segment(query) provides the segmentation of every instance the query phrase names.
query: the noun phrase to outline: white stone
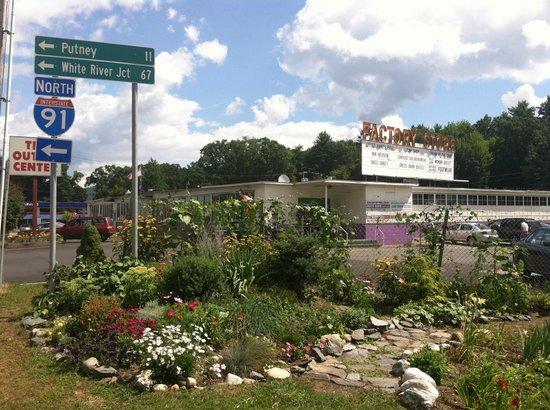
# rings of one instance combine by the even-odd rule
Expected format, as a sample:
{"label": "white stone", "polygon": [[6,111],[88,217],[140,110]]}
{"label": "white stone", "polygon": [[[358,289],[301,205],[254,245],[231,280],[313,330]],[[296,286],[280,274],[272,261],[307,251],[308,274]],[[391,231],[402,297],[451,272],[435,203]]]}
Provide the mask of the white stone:
{"label": "white stone", "polygon": [[249,378],[243,378],[243,383],[246,385],[248,385],[256,383],[256,380]]}
{"label": "white stone", "polygon": [[356,347],[355,345],[350,343],[346,343],[343,347],[343,352],[347,352],[352,351],[356,349]]}
{"label": "white stone", "polygon": [[152,386],[152,390],[155,392],[167,391],[168,390],[168,386],[164,384],[155,384]]}
{"label": "white stone", "polygon": [[186,385],[188,388],[192,388],[197,386],[197,381],[196,379],[192,377],[188,377],[186,380]]}
{"label": "white stone", "polygon": [[136,387],[142,390],[149,390],[153,385],[154,384],[151,378],[152,376],[152,370],[147,369],[142,371],[137,375],[136,376],[135,381],[134,383]]}
{"label": "white stone", "polygon": [[410,363],[407,360],[401,359],[394,363],[390,372],[390,374],[396,377],[398,377],[404,374],[405,370],[406,370],[410,367]]}
{"label": "white stone", "polygon": [[173,391],[178,391],[180,390],[180,386],[177,384],[172,384],[174,385],[170,386],[170,390]]}
{"label": "white stone", "polygon": [[375,318],[376,317],[371,316],[370,319],[372,325],[378,328],[383,327],[381,328],[385,328],[389,327],[389,323],[387,321]]}
{"label": "white stone", "polygon": [[418,379],[426,381],[430,383],[435,387],[437,388],[436,382],[435,382],[433,378],[419,369],[414,367],[409,367],[411,368],[406,369],[404,373],[401,378],[401,384],[402,384],[409,380]]}
{"label": "white stone", "polygon": [[424,390],[428,392],[436,398],[439,396],[438,389],[429,382],[425,380],[417,379],[411,379],[399,385],[399,391],[402,392],[406,391],[407,389],[414,388],[420,390]]}
{"label": "white stone", "polygon": [[286,379],[291,377],[291,373],[284,369],[274,367],[265,371],[266,376],[272,379],[279,380]]}
{"label": "white stone", "polygon": [[240,377],[236,375],[229,373],[227,375],[226,383],[230,385],[239,385],[243,383],[243,379]]}
{"label": "white stone", "polygon": [[100,365],[96,357],[91,357],[82,362],[83,366],[84,366],[89,370],[93,370]]}
{"label": "white stone", "polygon": [[412,350],[407,349],[403,351],[401,355],[401,359],[406,359],[410,357],[413,353]]}
{"label": "white stone", "polygon": [[430,409],[434,407],[437,396],[434,396],[426,390],[422,390],[414,388],[410,388],[405,391],[399,394],[399,398],[402,404],[406,407],[410,409]]}

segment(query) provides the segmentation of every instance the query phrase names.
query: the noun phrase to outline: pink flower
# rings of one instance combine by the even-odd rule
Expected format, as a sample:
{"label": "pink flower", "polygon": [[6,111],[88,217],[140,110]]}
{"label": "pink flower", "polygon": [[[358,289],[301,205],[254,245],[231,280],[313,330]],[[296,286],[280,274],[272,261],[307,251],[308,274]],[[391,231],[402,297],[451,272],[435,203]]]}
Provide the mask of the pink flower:
{"label": "pink flower", "polygon": [[187,305],[190,310],[193,311],[198,307],[198,302],[193,300],[189,301]]}
{"label": "pink flower", "polygon": [[139,313],[139,309],[137,308],[132,308],[128,310],[129,313],[133,315],[135,315]]}
{"label": "pink flower", "polygon": [[173,310],[169,309],[166,314],[168,318],[173,318],[177,315],[176,314]]}

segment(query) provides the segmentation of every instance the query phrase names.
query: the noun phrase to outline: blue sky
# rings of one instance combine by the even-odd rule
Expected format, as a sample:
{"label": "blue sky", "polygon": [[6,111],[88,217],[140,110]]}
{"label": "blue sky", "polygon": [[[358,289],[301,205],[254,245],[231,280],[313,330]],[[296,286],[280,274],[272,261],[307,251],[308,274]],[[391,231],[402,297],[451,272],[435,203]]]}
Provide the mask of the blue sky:
{"label": "blue sky", "polygon": [[[522,98],[536,106],[550,91],[550,6],[548,1],[490,0],[479,2],[420,0],[414,3],[406,0],[279,1],[241,0],[97,0],[85,2],[74,0],[16,0],[17,41],[11,133],[41,136],[30,115],[33,102],[33,43],[35,34],[155,47],[156,53],[156,86],[140,86],[140,160],[151,158],[185,164],[198,158],[200,148],[211,140],[246,136],[269,136],[288,146],[310,145],[319,131],[328,130],[336,139],[355,137],[361,120],[405,126],[421,123],[430,125],[464,119],[475,121],[485,114],[497,115]],[[74,140],[76,157],[73,167],[87,173],[105,163],[129,164],[130,84],[79,79],[75,101],[77,115],[74,126],[63,136]]]}

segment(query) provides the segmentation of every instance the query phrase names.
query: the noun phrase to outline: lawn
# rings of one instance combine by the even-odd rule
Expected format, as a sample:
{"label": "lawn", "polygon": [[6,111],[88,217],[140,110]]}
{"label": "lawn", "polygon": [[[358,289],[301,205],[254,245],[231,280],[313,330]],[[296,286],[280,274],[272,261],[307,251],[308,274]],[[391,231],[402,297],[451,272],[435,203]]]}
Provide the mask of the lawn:
{"label": "lawn", "polygon": [[119,385],[108,385],[82,376],[69,367],[57,364],[51,354],[42,352],[29,346],[27,333],[20,325],[20,317],[31,309],[31,298],[44,292],[45,288],[41,284],[8,286],[0,290],[0,371],[0,408],[173,408],[217,408],[340,408],[387,409],[400,408],[394,394],[373,390],[359,389],[355,390],[303,381],[295,382],[270,382],[249,386],[221,387],[199,391],[160,393],[138,393],[130,388]]}

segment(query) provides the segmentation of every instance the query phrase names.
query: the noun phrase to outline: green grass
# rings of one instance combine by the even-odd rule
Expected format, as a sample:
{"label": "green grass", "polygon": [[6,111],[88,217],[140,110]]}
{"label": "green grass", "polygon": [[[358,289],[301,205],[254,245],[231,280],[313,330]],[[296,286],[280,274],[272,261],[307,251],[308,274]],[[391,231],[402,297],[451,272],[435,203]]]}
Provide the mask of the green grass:
{"label": "green grass", "polygon": [[82,376],[69,367],[57,364],[51,355],[28,346],[27,333],[20,325],[20,316],[30,310],[32,297],[44,291],[43,285],[16,285],[2,289],[0,295],[0,408],[46,409],[53,408],[116,408],[121,409],[154,408],[183,408],[220,409],[295,408],[322,409],[327,408],[350,409],[399,409],[395,395],[376,390],[346,389],[333,385],[302,381],[270,382],[250,386],[222,387],[193,392],[140,393],[121,385],[108,385]]}

